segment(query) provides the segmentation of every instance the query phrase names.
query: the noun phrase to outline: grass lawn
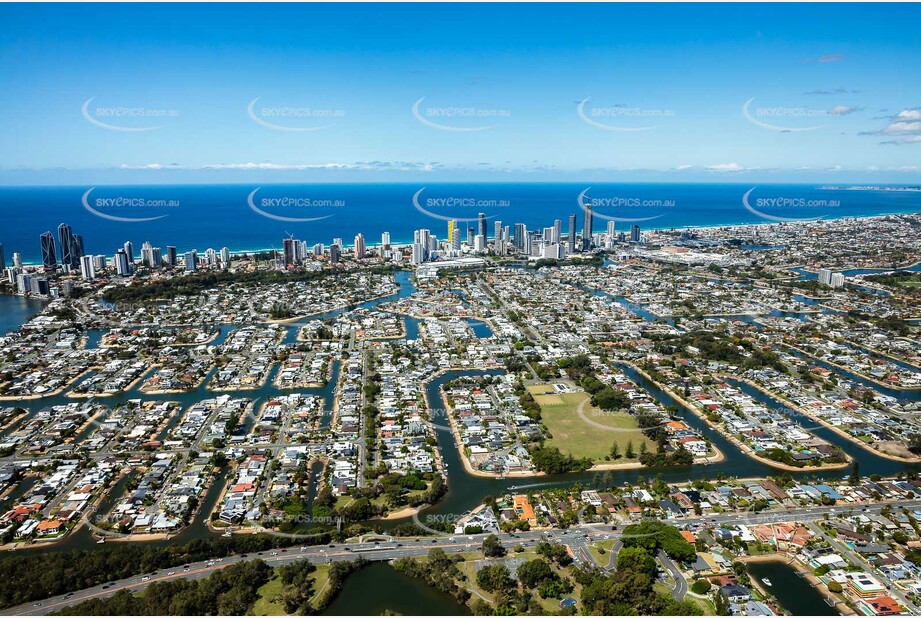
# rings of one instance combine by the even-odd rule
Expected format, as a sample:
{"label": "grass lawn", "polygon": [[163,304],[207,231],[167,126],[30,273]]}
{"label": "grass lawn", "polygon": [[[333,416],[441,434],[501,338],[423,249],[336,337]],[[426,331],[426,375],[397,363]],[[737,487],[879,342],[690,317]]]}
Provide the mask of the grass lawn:
{"label": "grass lawn", "polygon": [[[276,571],[271,580],[259,588],[257,592],[259,596],[253,607],[253,615],[260,616],[274,616],[287,615],[279,598],[282,590],[282,582]],[[320,600],[329,580],[329,564],[316,564],[316,569],[311,576],[313,583],[314,596],[310,599],[310,604],[316,608],[316,603]]]}
{"label": "grass lawn", "polygon": [[[464,560],[457,565],[461,572],[466,575],[467,581],[461,583],[474,593],[472,600],[479,597],[476,593],[494,603],[495,594],[489,593],[479,588],[476,584],[476,569],[475,562],[484,560],[481,552],[468,552],[460,554]],[[560,611],[558,605],[561,599],[555,598],[542,599],[535,589],[534,597],[540,604],[547,615],[557,615]],[[582,587],[573,581],[572,567],[561,568],[555,564],[551,563],[553,571],[575,583],[574,591],[565,596],[572,596],[577,599],[581,599]],[[546,560],[533,549],[528,549],[523,552],[513,552],[509,546],[509,551],[505,558],[516,558],[528,561],[540,558]],[[501,560],[491,559],[484,561],[488,564],[501,563]],[[613,541],[606,541],[601,543],[613,545]]]}
{"label": "grass lawn", "polygon": [[695,603],[701,608],[704,616],[712,616],[716,615],[716,609],[714,603],[709,598],[703,599],[688,595],[685,600]]}
{"label": "grass lawn", "polygon": [[474,564],[475,560],[482,559],[481,555],[480,558],[473,557],[458,563],[457,565],[459,569],[466,577],[466,587],[473,593],[473,598],[484,597],[490,602],[494,602],[496,596],[492,593],[488,593],[477,585],[476,574],[477,571]]}
{"label": "grass lawn", "polygon": [[342,495],[337,497],[336,501],[332,507],[337,510],[342,508],[348,505],[355,500],[353,497],[346,495]]}
{"label": "grass lawn", "polygon": [[[598,463],[614,463],[614,460],[605,462],[605,456],[610,454],[611,447],[616,442],[619,446],[622,457],[617,462],[628,461],[623,457],[628,443],[632,442],[634,451],[638,457],[641,443],[645,442],[650,451],[655,451],[655,444],[646,438],[639,429],[635,418],[627,413],[609,413],[593,407],[588,403],[582,408],[587,421],[578,414],[579,406],[590,399],[589,394],[582,392],[545,395],[538,394],[546,391],[546,385],[532,385],[527,388],[541,407],[542,421],[550,431],[552,438],[547,443],[558,448],[564,453],[579,457],[588,457]],[[612,429],[607,430],[597,425]]]}
{"label": "grass lawn", "polygon": [[281,580],[278,576],[274,576],[271,580],[258,589],[259,599],[253,604],[253,615],[260,616],[273,616],[286,615],[283,605],[280,601],[273,601],[280,595],[282,588],[282,584]]}
{"label": "grass lawn", "polygon": [[329,564],[316,564],[316,571],[312,574],[314,594],[309,603],[315,608],[317,603],[322,597],[322,593],[325,592],[329,579]]}
{"label": "grass lawn", "polygon": [[656,581],[653,585],[653,589],[656,593],[664,595],[670,595],[673,588],[669,586],[660,581]]}
{"label": "grass lawn", "polygon": [[[590,544],[587,546],[590,553],[597,563],[603,566],[606,566],[610,560],[611,550],[616,541],[614,540],[607,541],[602,541]],[[605,552],[604,554],[600,553],[599,548],[603,548]]]}

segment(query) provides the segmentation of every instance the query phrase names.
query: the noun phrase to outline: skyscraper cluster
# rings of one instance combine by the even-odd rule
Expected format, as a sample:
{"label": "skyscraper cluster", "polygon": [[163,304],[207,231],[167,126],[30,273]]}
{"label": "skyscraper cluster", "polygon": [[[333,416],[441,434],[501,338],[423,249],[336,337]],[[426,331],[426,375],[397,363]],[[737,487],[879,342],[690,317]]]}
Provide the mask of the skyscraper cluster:
{"label": "skyscraper cluster", "polygon": [[[408,254],[413,265],[467,258],[488,253],[499,256],[514,254],[540,259],[562,259],[571,254],[596,248],[613,249],[618,242],[643,243],[640,226],[634,225],[618,234],[614,220],[607,221],[605,233],[594,234],[592,205],[584,204],[584,219],[580,235],[576,212],[568,216],[567,235],[563,236],[563,220],[555,219],[550,227],[530,231],[524,223],[505,225],[499,220],[493,221],[491,233],[487,214],[480,212],[475,219],[447,221],[447,237],[442,241],[429,229],[416,229]],[[219,252],[210,248],[200,255],[195,249],[179,255],[175,246],[167,246],[165,252],[145,240],[137,256],[130,240],[124,243],[109,261],[104,255],[86,255],[82,236],[75,234],[69,224],[61,223],[55,233],[48,231],[40,235],[42,266],[46,273],[64,272],[78,274],[85,280],[93,280],[105,271],[120,277],[131,276],[138,267],[152,269],[182,267],[189,272],[202,268],[229,268],[231,261],[230,249],[224,246]],[[327,255],[331,264],[339,263],[345,247],[342,237],[334,238],[327,252],[323,242],[308,247],[306,242],[290,236],[282,240],[281,252],[275,250],[275,264],[280,268],[303,267],[322,268],[313,258]],[[48,278],[24,272],[21,255],[13,252],[11,268],[7,268],[4,247],[0,244],[0,271],[6,269],[6,276],[22,292],[48,293]],[[354,236],[353,255],[358,260],[374,257],[401,262],[407,247],[393,246],[390,232],[383,231],[379,247],[369,248],[362,232]],[[826,285],[839,286],[844,284],[842,274],[822,272],[819,280]],[[52,295],[58,289],[51,287]]]}

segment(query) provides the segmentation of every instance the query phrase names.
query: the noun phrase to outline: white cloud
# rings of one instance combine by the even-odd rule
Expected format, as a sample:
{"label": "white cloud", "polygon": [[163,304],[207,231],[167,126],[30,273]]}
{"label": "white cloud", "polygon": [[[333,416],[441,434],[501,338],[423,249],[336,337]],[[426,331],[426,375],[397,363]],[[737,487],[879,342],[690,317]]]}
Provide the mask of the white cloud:
{"label": "white cloud", "polygon": [[738,172],[743,171],[747,169],[735,162],[731,163],[725,163],[707,166],[707,170],[711,171],[720,172]]}
{"label": "white cloud", "polygon": [[893,116],[889,117],[889,123],[886,127],[874,131],[862,132],[861,135],[874,135],[894,138],[880,143],[885,144],[904,144],[921,143],[921,108],[909,108],[901,111]]}
{"label": "white cloud", "polygon": [[818,63],[822,64],[826,63],[837,62],[843,60],[844,56],[841,54],[829,54],[816,57],[803,59],[802,62],[807,63]]}
{"label": "white cloud", "polygon": [[896,115],[896,118],[902,120],[921,120],[921,108],[916,108],[914,109],[910,109],[904,110],[900,112]]}
{"label": "white cloud", "polygon": [[362,170],[431,171],[442,166],[437,162],[396,162],[373,161],[369,162],[341,163],[299,164],[286,164],[267,162],[222,163],[197,165],[152,163],[141,165],[122,164],[119,169],[130,170],[222,170],[295,171],[324,170]]}
{"label": "white cloud", "polygon": [[838,116],[848,115],[857,112],[861,111],[865,108],[860,107],[856,107],[844,105],[835,105],[829,112],[830,115],[840,115]]}
{"label": "white cloud", "polygon": [[921,143],[921,135],[910,135],[908,136],[904,136],[898,137],[894,139],[881,142],[883,144],[890,144],[894,145],[907,144]]}

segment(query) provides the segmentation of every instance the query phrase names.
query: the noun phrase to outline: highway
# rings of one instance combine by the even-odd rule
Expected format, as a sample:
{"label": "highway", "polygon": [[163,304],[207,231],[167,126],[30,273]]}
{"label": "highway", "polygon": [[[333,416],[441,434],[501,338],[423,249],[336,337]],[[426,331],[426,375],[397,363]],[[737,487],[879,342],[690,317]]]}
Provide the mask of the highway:
{"label": "highway", "polygon": [[[387,561],[399,558],[425,556],[431,548],[442,548],[447,554],[479,551],[486,533],[472,535],[447,535],[440,537],[398,537],[389,541],[338,543],[322,546],[301,546],[203,561],[143,574],[34,603],[29,603],[5,609],[0,615],[44,615],[87,600],[109,596],[120,590],[140,591],[152,583],[181,578],[201,579],[222,568],[241,561],[259,559],[274,567],[300,560],[322,563],[355,559],[360,556],[373,561]],[[830,516],[863,511],[877,513],[888,505],[898,508],[921,509],[921,498],[860,506],[847,505],[766,511],[758,513],[749,512],[702,516],[681,517],[669,520],[670,524],[680,527],[717,524],[750,525],[787,521],[808,522]],[[621,524],[616,531],[609,524],[581,524],[566,530],[537,530],[512,534],[497,535],[508,550],[519,544],[529,549],[542,540],[564,543],[571,548],[579,563],[587,562],[583,556],[590,555],[585,548],[587,544],[603,540],[624,538]],[[678,566],[661,553],[658,558],[676,581],[672,594],[681,600],[687,592],[687,584]]]}

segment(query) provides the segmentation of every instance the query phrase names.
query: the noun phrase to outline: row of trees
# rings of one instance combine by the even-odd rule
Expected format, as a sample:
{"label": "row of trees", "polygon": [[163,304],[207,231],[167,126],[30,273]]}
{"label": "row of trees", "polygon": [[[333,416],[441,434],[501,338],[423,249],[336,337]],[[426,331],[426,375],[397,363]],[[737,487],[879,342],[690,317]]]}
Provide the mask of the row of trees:
{"label": "row of trees", "polygon": [[591,459],[586,457],[580,458],[576,458],[571,455],[563,454],[558,448],[544,445],[536,445],[531,447],[529,451],[532,462],[537,470],[545,472],[549,474],[560,474],[570,472],[580,472],[586,470],[594,464]]}
{"label": "row of trees", "polygon": [[[193,562],[240,553],[254,553],[288,545],[294,542],[277,536],[265,535],[235,535],[231,537],[196,539],[186,544],[176,544],[158,547],[140,543],[112,544],[102,549],[22,554],[0,558],[0,573],[17,573],[17,577],[5,577],[0,590],[0,607],[8,607],[88,588],[149,572]],[[301,544],[327,544],[332,538],[326,533],[315,537],[296,541]]]}
{"label": "row of trees", "polygon": [[211,574],[208,578],[199,580],[179,579],[153,583],[137,595],[122,589],[111,597],[91,599],[63,609],[59,612],[64,615],[218,615],[245,615],[251,611],[253,605],[258,598],[258,589],[269,580],[273,569],[260,559],[230,565]]}

